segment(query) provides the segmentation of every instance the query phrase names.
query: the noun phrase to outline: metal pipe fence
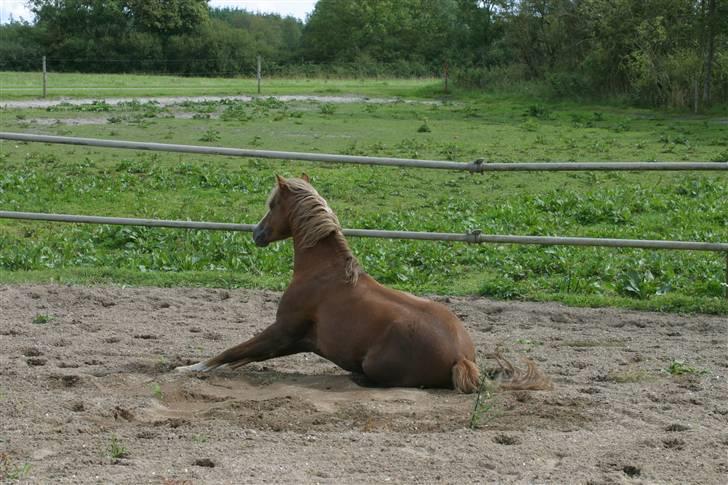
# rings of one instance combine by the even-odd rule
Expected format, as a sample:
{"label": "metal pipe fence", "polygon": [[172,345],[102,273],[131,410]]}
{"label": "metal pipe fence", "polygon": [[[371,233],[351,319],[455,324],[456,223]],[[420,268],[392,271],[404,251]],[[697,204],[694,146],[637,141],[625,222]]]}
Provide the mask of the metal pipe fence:
{"label": "metal pipe fence", "polygon": [[[464,233],[419,232],[365,229],[342,229],[345,236],[355,237],[459,242],[477,244],[489,243],[504,244],[520,244],[611,247],[630,248],[708,251],[728,251],[728,243],[718,243],[683,241],[622,239],[548,236],[525,236],[484,234],[479,231]],[[64,214],[6,211],[0,211],[0,219],[30,220],[56,222],[156,227],[180,229],[234,231],[235,232],[252,232],[256,224],[244,224],[195,221],[110,217]]]}
{"label": "metal pipe fence", "polygon": [[[489,171],[637,171],[669,170],[676,171],[697,170],[720,171],[728,170],[728,162],[633,162],[485,163],[481,160],[468,163],[445,161],[390,158],[243,149],[110,140],[0,132],[0,139],[21,141],[66,144],[128,149],[178,152],[260,158],[377,165],[456,170],[464,170],[477,173]],[[728,243],[708,242],[544,236],[491,235],[476,231],[468,233],[451,233],[396,231],[361,229],[342,229],[346,236],[422,240],[451,241],[478,244],[486,243],[553,245],[707,251],[725,253],[726,262],[726,296],[728,299]],[[123,225],[187,229],[251,232],[256,225],[247,224],[127,218],[7,211],[0,211],[0,219],[34,220],[73,223]]]}
{"label": "metal pipe fence", "polygon": [[728,171],[728,162],[559,162],[537,163],[490,163],[480,160],[467,163],[439,160],[427,160],[345,155],[216,147],[86,138],[6,132],[0,132],[0,139],[20,141],[90,146],[123,149],[144,150],[254,158],[291,160],[316,162],[391,166],[468,171],[475,173],[481,173],[495,171],[697,171]]}

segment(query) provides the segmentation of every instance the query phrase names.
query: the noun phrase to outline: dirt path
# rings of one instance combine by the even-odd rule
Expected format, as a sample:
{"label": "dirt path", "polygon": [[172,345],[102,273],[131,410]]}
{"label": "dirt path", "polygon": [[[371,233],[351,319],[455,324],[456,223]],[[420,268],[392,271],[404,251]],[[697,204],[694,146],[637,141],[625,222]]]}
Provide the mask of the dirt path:
{"label": "dirt path", "polygon": [[[113,97],[99,96],[91,98],[74,98],[40,99],[9,101],[0,101],[0,107],[8,109],[46,108],[63,104],[78,106],[103,101],[111,106],[134,101],[142,103],[152,102],[164,106],[176,105],[185,102],[193,102],[197,103],[208,102],[215,102],[223,100],[251,101],[257,98],[256,96],[235,95],[237,96],[171,96],[149,97]],[[413,102],[411,101],[403,101],[398,98],[372,98],[364,96],[329,96],[307,95],[276,95],[274,96],[261,96],[265,99],[272,98],[285,102],[296,101],[311,101],[325,103],[371,103],[378,104],[398,102]],[[431,101],[421,101],[425,103],[434,103]]]}
{"label": "dirt path", "polygon": [[[468,428],[474,398],[444,390],[368,389],[355,385],[346,373],[314,355],[302,354],[247,367],[240,372],[222,371],[209,375],[179,375],[169,372],[174,366],[199,360],[254,334],[272,321],[279,293],[242,290],[95,288],[29,285],[0,287],[0,479],[21,475],[31,482],[200,483],[387,483],[551,482],[556,483],[723,483],[728,471],[728,320],[723,317],[666,315],[606,309],[575,309],[553,304],[495,302],[483,299],[443,299],[465,321],[482,355],[500,344],[511,358],[524,353],[534,358],[556,383],[554,392],[497,393],[476,431]],[[699,371],[674,377],[665,371],[675,358]],[[122,458],[111,458],[111,442],[127,451]]]}

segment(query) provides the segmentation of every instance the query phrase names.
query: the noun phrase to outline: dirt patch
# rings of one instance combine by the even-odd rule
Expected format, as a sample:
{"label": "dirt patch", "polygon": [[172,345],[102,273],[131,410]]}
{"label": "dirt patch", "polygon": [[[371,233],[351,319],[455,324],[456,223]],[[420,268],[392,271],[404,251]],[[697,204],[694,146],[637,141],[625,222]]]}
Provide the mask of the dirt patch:
{"label": "dirt patch", "polygon": [[61,124],[73,126],[106,124],[109,120],[105,117],[92,117],[88,118],[33,118],[26,121],[30,124],[41,126],[48,126],[61,125]]}
{"label": "dirt patch", "polygon": [[[176,105],[185,102],[217,102],[223,100],[243,101],[248,102],[258,98],[255,96],[236,95],[238,96],[174,96],[152,97],[107,97],[101,96],[93,98],[76,98],[42,99],[11,101],[0,101],[0,107],[7,109],[47,108],[62,104],[66,104],[78,106],[97,102],[101,100],[110,105],[116,105],[135,101],[142,103],[152,102],[162,106]],[[413,101],[404,101],[399,98],[374,98],[353,95],[348,96],[298,95],[278,95],[274,96],[261,96],[265,99],[273,98],[283,102],[296,101],[308,101],[339,104],[344,103],[370,103],[379,104],[399,102],[415,102]],[[437,101],[416,101],[425,104],[435,104]]]}
{"label": "dirt patch", "polygon": [[[245,290],[96,288],[25,285],[0,287],[0,454],[5,478],[20,476],[35,482],[49,482],[258,483],[267,481],[304,483],[401,482],[622,482],[629,481],[722,483],[728,468],[728,354],[728,321],[724,317],[668,315],[606,309],[573,309],[555,304],[506,303],[480,299],[441,298],[465,320],[484,363],[495,366],[482,357],[499,345],[512,359],[524,354],[534,359],[555,380],[554,392],[498,392],[480,414],[478,430],[468,429],[475,398],[445,390],[360,388],[347,373],[315,355],[301,354],[253,365],[238,371],[221,370],[212,374],[179,375],[170,371],[174,366],[196,362],[250,336],[273,321],[279,293]],[[687,362],[696,372],[672,377],[666,370],[674,359]]]}

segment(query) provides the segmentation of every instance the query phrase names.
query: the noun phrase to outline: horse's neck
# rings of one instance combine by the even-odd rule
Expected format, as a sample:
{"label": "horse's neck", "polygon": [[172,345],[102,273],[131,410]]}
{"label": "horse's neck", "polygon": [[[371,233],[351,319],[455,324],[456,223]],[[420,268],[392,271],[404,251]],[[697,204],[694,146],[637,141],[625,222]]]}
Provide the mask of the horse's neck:
{"label": "horse's neck", "polygon": [[345,275],[347,268],[348,258],[351,258],[350,252],[344,241],[339,239],[332,232],[332,234],[320,240],[313,247],[304,248],[299,244],[294,235],[294,275],[310,275],[320,273],[328,273],[336,276],[340,271],[341,276]]}

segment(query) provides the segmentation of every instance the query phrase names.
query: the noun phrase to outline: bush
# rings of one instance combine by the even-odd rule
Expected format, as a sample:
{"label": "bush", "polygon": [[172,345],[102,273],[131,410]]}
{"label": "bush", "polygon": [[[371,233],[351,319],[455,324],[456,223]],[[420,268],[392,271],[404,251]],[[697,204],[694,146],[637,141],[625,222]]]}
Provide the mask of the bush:
{"label": "bush", "polygon": [[16,22],[12,22],[5,25],[0,25],[0,64],[0,70],[35,71],[39,71],[41,67],[41,59],[44,53],[44,49],[36,39],[37,35],[32,26],[26,23]]}
{"label": "bush", "polygon": [[568,72],[556,72],[548,75],[547,78],[548,83],[554,95],[558,97],[571,98],[588,94],[591,90],[589,79],[585,76],[578,73]]}
{"label": "bush", "polygon": [[493,89],[501,89],[511,86],[515,83],[519,83],[523,82],[527,79],[525,66],[520,64],[511,64],[504,66],[482,67],[464,67],[456,68],[451,70],[451,76],[456,86],[464,88]]}

